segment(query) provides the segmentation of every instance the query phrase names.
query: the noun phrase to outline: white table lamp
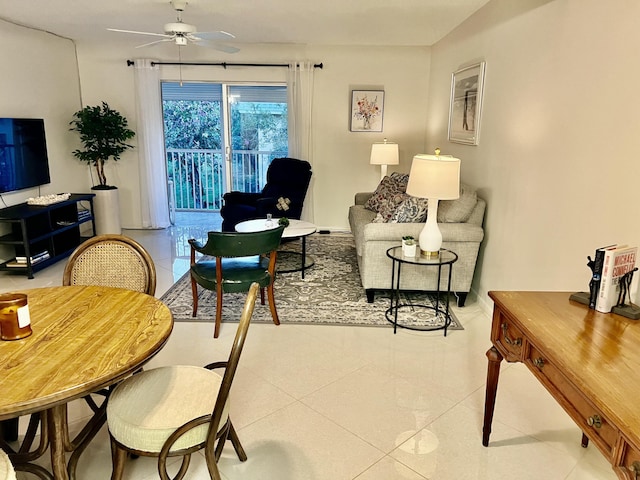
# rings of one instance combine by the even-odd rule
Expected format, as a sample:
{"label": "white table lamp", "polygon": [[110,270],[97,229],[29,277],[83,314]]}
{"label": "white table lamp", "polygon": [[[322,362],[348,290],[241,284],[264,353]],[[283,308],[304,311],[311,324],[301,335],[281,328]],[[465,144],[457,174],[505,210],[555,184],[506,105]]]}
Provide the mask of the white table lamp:
{"label": "white table lamp", "polygon": [[382,143],[375,143],[372,145],[370,159],[370,164],[375,165],[381,165],[381,180],[387,175],[387,165],[395,165],[399,164],[399,152],[397,143],[387,142],[386,137]]}
{"label": "white table lamp", "polygon": [[422,256],[429,258],[438,258],[440,249],[442,245],[442,235],[437,223],[438,200],[450,200],[459,198],[460,180],[460,159],[448,156],[439,156],[439,150],[436,150],[436,155],[421,154],[414,156],[410,172],[406,193],[413,196],[428,199],[428,210],[426,223],[419,236],[419,244]]}

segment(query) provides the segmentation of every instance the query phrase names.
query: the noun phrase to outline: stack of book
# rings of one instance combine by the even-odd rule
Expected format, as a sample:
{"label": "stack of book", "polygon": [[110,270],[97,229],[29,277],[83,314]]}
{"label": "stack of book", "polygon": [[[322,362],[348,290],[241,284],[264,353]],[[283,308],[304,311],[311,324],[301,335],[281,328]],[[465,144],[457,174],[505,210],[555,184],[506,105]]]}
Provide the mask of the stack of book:
{"label": "stack of book", "polygon": [[[590,301],[590,307],[595,309],[600,312],[607,313],[611,311],[613,307],[617,305],[621,290],[620,280],[627,273],[635,268],[638,246],[616,245],[611,245],[596,250],[596,254],[594,264],[594,274],[593,276],[595,284]],[[594,291],[597,292],[594,303]],[[630,300],[627,298],[622,301]]]}
{"label": "stack of book", "polygon": [[[30,257],[30,262],[32,266],[43,261],[51,257],[47,250],[41,252]],[[6,266],[11,267],[27,267],[27,256],[16,256],[15,260],[7,263]]]}

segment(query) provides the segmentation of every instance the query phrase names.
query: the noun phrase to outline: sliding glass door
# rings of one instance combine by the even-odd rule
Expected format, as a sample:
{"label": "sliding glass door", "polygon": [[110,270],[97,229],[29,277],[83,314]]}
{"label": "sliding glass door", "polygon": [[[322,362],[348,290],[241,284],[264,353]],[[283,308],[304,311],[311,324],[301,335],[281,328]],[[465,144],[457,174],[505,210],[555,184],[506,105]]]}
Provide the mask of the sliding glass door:
{"label": "sliding glass door", "polygon": [[259,192],[266,182],[266,170],[273,158],[287,156],[288,147],[287,124],[287,95],[285,86],[245,86],[233,85],[228,87],[228,98],[231,147],[228,158],[229,166],[228,170],[230,190],[236,190],[246,192]]}
{"label": "sliding glass door", "polygon": [[191,211],[219,211],[222,205],[222,195],[229,190],[259,192],[266,182],[266,171],[272,159],[287,155],[288,142],[287,119],[287,94],[285,85],[238,85],[214,83],[192,83],[162,82],[162,96],[168,181],[170,186],[170,198],[176,210]]}

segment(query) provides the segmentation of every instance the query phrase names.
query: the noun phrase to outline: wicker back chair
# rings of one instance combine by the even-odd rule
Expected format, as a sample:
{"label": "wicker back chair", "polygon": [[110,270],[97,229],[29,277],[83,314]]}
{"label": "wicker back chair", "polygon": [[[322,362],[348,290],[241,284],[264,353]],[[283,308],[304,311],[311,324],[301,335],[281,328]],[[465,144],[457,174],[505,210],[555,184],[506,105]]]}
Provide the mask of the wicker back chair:
{"label": "wicker back chair", "polygon": [[[152,258],[140,244],[131,238],[116,234],[105,234],[92,237],[78,246],[68,259],[63,274],[63,285],[97,286],[114,287],[132,290],[154,296],[156,288],[156,272]],[[106,407],[112,388],[99,390],[92,394],[105,397],[99,406],[91,395],[82,397],[93,411],[94,415],[83,429],[86,433],[69,460],[69,471],[74,473],[81,453],[106,421]]]}
{"label": "wicker back chair", "polygon": [[145,249],[136,241],[126,236],[113,234],[106,234],[93,237],[83,243],[72,253],[67,262],[63,276],[63,285],[89,285],[115,287],[137,291],[151,295],[155,295],[156,283],[156,275],[154,263]]}

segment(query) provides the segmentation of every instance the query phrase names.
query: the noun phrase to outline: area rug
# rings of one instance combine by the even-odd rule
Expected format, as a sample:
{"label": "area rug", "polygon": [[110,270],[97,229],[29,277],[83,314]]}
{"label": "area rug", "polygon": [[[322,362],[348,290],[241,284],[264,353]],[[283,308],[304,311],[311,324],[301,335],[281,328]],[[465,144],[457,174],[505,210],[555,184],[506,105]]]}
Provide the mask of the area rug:
{"label": "area rug", "polygon": [[[360,282],[353,236],[349,234],[315,234],[307,238],[306,253],[315,261],[314,265],[305,271],[305,279],[301,278],[301,272],[277,273],[275,288],[276,307],[282,324],[306,324],[347,325],[393,327],[384,314],[390,305],[389,292],[376,290],[375,302],[369,304]],[[199,305],[197,317],[192,317],[192,297],[189,273],[187,273],[160,298],[171,310],[176,322],[215,322],[216,293],[199,287]],[[402,309],[401,319],[403,324],[433,327],[443,325],[444,315],[435,316],[432,309],[406,307]],[[246,294],[224,294],[222,322],[238,322]],[[413,305],[433,305],[434,299],[423,292],[409,292],[401,294],[401,303]],[[267,300],[263,306],[257,301],[252,321],[272,323]],[[300,251],[300,240],[282,244],[282,250]],[[450,311],[451,319],[450,330],[463,330],[460,323]],[[286,255],[281,255],[283,261],[299,261],[299,257],[293,259]],[[293,265],[279,265],[288,269]]]}

